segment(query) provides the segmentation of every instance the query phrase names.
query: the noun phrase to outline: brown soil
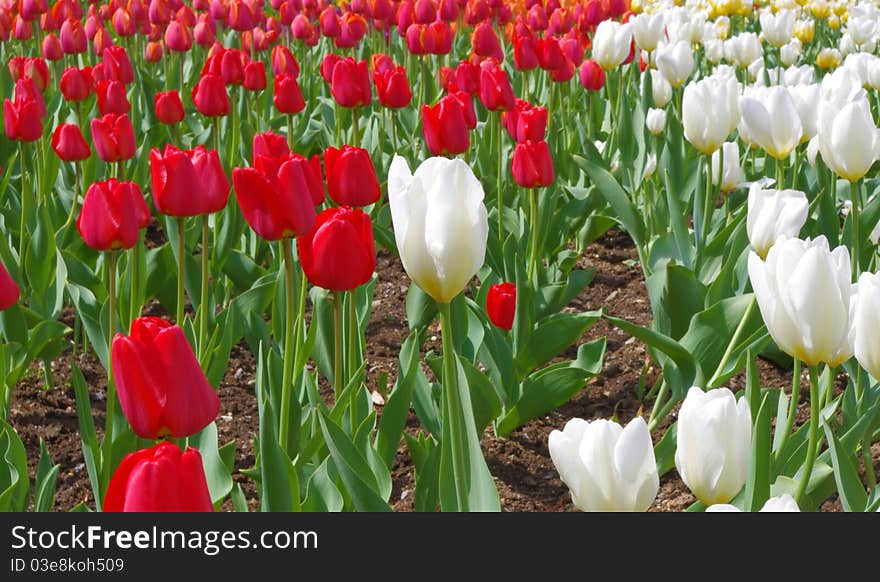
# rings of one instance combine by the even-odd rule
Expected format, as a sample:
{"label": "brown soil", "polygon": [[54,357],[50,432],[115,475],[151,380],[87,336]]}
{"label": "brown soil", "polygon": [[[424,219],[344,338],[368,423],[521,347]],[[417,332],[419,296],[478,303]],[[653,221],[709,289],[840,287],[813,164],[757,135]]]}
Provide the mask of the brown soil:
{"label": "brown soil", "polygon": [[[505,511],[576,511],[549,457],[547,442],[551,430],[561,429],[572,416],[590,419],[617,416],[624,423],[643,410],[647,415],[651,403],[638,400],[640,381],[649,387],[658,373],[641,342],[602,320],[586,332],[581,342],[607,336],[607,350],[603,374],[589,382],[574,398],[556,410],[517,429],[506,439],[496,438],[489,428],[481,441]],[[42,371],[36,363],[15,390],[9,419],[25,444],[32,478],[38,457],[40,439],[44,439],[55,462],[61,464],[55,509],[65,511],[84,501],[93,506],[91,491],[82,455],[73,389],[69,386],[72,354],[68,351],[52,364],[55,389],[45,390]],[[608,313],[645,325],[650,323],[651,311],[640,267],[634,263],[637,254],[629,238],[614,228],[586,249],[577,266],[597,270],[593,282],[568,308],[579,311],[605,308]],[[409,281],[398,259],[383,249],[377,260],[377,281],[370,324],[367,329],[368,387],[375,391],[378,378],[387,372],[389,387],[396,377],[399,349],[408,332],[404,302]],[[254,393],[255,358],[243,342],[234,347],[227,370],[219,389],[221,408],[217,423],[221,445],[234,440],[237,444],[234,480],[241,484],[252,510],[259,506],[254,482],[236,471],[254,466],[253,437],[259,421]],[[395,511],[413,510],[413,468],[406,447],[401,443],[392,471],[393,489],[389,503]],[[97,430],[103,425],[106,378],[99,361],[90,354],[77,354],[76,360],[89,385]],[[660,491],[651,511],[682,511],[695,500],[673,469],[661,479]],[[762,386],[791,387],[791,373],[760,360]],[[439,350],[439,339],[430,333],[423,349]],[[411,412],[407,428],[412,435],[419,431],[418,418]],[[732,390],[744,387],[742,375],[728,382]],[[839,502],[831,498],[822,510],[840,510]],[[666,425],[675,418],[675,414],[652,435],[659,440]],[[145,309],[152,314],[164,313],[157,303]],[[323,385],[324,396],[333,392]],[[807,417],[802,403],[801,420]],[[230,510],[232,505],[227,501],[223,509]]]}

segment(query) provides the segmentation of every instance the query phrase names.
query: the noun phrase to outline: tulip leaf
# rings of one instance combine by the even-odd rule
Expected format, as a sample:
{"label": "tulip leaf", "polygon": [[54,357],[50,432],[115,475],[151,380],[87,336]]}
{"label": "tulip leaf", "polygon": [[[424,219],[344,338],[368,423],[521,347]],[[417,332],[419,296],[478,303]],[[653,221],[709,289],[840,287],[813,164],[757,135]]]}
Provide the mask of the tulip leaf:
{"label": "tulip leaf", "polygon": [[849,453],[842,447],[841,443],[827,422],[823,422],[823,427],[828,443],[828,452],[831,458],[835,482],[845,512],[863,512],[867,506],[868,497],[860,479],[856,464],[853,461],[853,455]]}
{"label": "tulip leaf", "polygon": [[538,316],[540,317],[557,313],[566,306],[586,288],[593,279],[595,272],[594,268],[585,270],[576,270],[571,272],[564,283],[557,283],[548,285],[541,288],[539,297]]}
{"label": "tulip leaf", "polygon": [[231,491],[233,483],[229,471],[220,454],[218,447],[218,436],[216,423],[212,422],[196,434],[188,437],[188,444],[194,447],[200,451],[203,465],[212,502],[216,504],[223,500]]}
{"label": "tulip leaf", "polygon": [[654,267],[653,273],[646,280],[646,285],[654,316],[653,323],[654,329],[679,341],[687,331],[693,316],[703,310],[707,289],[689,268],[663,261]]}
{"label": "tulip leaf", "polygon": [[645,226],[638,211],[630,200],[626,192],[610,172],[606,168],[594,145],[586,141],[584,145],[586,158],[574,154],[572,158],[577,165],[587,173],[588,177],[592,181],[614,211],[614,217],[630,235],[637,246],[642,246],[646,243],[645,232]]}
{"label": "tulip leaf", "polygon": [[246,513],[250,511],[247,503],[247,500],[239,483],[234,483],[231,494],[232,505],[235,512]]}
{"label": "tulip leaf", "polygon": [[308,482],[306,496],[303,502],[303,511],[318,512],[337,512],[342,511],[344,504],[344,498],[329,475],[328,467],[331,460],[328,456],[312,474]]}
{"label": "tulip leaf", "polygon": [[528,376],[523,382],[522,395],[514,405],[496,425],[496,434],[502,438],[507,436],[515,429],[531,419],[541,416],[564,404],[583,388],[587,380],[601,373],[606,345],[605,337],[580,345],[576,360],[553,364]]}
{"label": "tulip leaf", "polygon": [[474,418],[477,433],[481,434],[488,424],[497,418],[503,408],[498,395],[489,378],[464,356],[459,356],[460,363],[465,373],[472,398]]}
{"label": "tulip leaf", "polygon": [[75,394],[79,431],[82,447],[84,460],[89,477],[97,509],[99,512],[102,506],[102,501],[99,477],[102,473],[102,457],[92,416],[92,409],[89,391],[82,373],[76,364],[72,362],[71,379]]}
{"label": "tulip leaf", "polygon": [[554,314],[537,323],[529,338],[528,344],[517,354],[516,361],[518,374],[522,377],[559,355],[573,344],[595,323],[600,319],[601,314],[598,310],[573,314],[565,313]]}
{"label": "tulip leaf", "polygon": [[677,423],[672,423],[666,430],[663,436],[654,448],[655,459],[657,467],[658,473],[661,477],[676,466],[674,458],[677,442]]}
{"label": "tulip leaf", "polygon": [[0,512],[22,512],[27,509],[30,492],[30,483],[25,449],[21,440],[11,425],[0,419],[0,453],[3,457],[0,461]]}
{"label": "tulip leaf", "polygon": [[53,464],[51,457],[43,439],[40,437],[40,455],[35,475],[34,492],[34,511],[39,512],[48,512],[52,511],[55,499],[55,495],[58,475],[60,468],[60,464]]}
{"label": "tulip leaf", "polygon": [[439,482],[439,472],[440,448],[433,438],[420,432],[416,438],[404,432],[404,438],[415,469],[414,510],[420,512],[435,511],[440,503],[438,486]]}
{"label": "tulip leaf", "polygon": [[485,336],[478,355],[480,360],[485,366],[486,372],[492,380],[493,385],[505,406],[511,406],[518,400],[520,392],[520,384],[515,374],[513,357],[506,334],[488,321],[483,321]]}
{"label": "tulip leaf", "polygon": [[413,331],[404,342],[399,353],[400,370],[393,390],[386,400],[379,423],[379,427],[376,435],[375,446],[380,457],[388,468],[392,466],[401,437],[408,418],[413,397],[414,387],[416,383],[415,375],[419,373],[424,374],[419,365],[419,346],[417,332]]}
{"label": "tulip leaf", "polygon": [[103,303],[98,301],[92,291],[77,284],[68,282],[67,290],[76,308],[77,313],[91,345],[105,369],[109,369],[109,352],[106,334],[102,325],[103,309]]}
{"label": "tulip leaf", "polygon": [[406,296],[406,312],[409,329],[414,330],[421,330],[426,327],[436,318],[437,312],[437,305],[435,301],[416,284],[412,282],[409,287]]}
{"label": "tulip leaf", "polygon": [[357,511],[391,511],[387,503],[380,497],[378,484],[371,468],[367,461],[358,451],[348,436],[324,413],[320,413],[318,419],[323,434],[331,455],[348,493],[351,497]]}
{"label": "tulip leaf", "polygon": [[770,496],[770,488],[771,450],[770,439],[772,410],[776,407],[772,397],[776,391],[765,392],[755,419],[752,433],[749,475],[745,485],[745,494],[743,511],[758,511]]}
{"label": "tulip leaf", "polygon": [[663,373],[666,380],[670,385],[673,395],[677,399],[682,399],[689,388],[703,383],[703,373],[690,351],[685,348],[682,344],[665,335],[650,329],[642,327],[620,318],[604,315],[608,322],[643,342],[649,347],[660,352],[659,362],[663,368]]}

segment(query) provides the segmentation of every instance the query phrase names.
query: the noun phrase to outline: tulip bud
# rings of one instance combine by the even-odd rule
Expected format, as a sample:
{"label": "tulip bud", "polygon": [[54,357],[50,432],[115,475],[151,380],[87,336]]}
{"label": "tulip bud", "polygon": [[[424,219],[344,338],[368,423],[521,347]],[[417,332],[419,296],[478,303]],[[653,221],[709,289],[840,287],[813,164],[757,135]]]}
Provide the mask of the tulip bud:
{"label": "tulip bud", "polygon": [[678,42],[658,48],[656,54],[656,61],[657,67],[660,72],[669,82],[673,88],[677,88],[681,87],[690,75],[694,67],[694,62],[693,53],[690,43],[686,41],[678,41]]}
{"label": "tulip bud", "polygon": [[350,57],[346,57],[333,66],[331,82],[331,92],[334,98],[342,107],[353,108],[369,105],[372,100],[372,92],[366,60],[356,61]]}
{"label": "tulip bud", "polygon": [[297,241],[298,254],[306,277],[315,285],[333,291],[350,291],[371,280],[375,267],[376,254],[372,226],[369,215],[360,210],[342,207],[325,209],[317,217],[313,228],[307,235],[299,237]]}
{"label": "tulip bud", "polygon": [[6,310],[16,304],[20,297],[20,290],[18,286],[6,269],[2,262],[0,262],[0,311]]}
{"label": "tulip bud", "polygon": [[103,506],[104,512],[212,512],[213,508],[201,457],[197,449],[188,446],[184,453],[174,443],[160,442],[153,447],[128,454],[120,463],[110,480]]}
{"label": "tulip bud", "polygon": [[749,253],[748,264],[749,276],[763,319],[772,338],[782,350],[812,367],[822,362],[835,367],[851,357],[852,349],[848,339],[850,308],[850,299],[852,292],[850,258],[848,247],[841,245],[830,252],[827,240],[824,236],[805,240],[783,236],[777,238],[763,262],[754,250]]}
{"label": "tulip bud", "polygon": [[789,42],[793,38],[796,16],[796,12],[792,10],[781,10],[776,13],[765,11],[760,14],[761,31],[765,39],[770,44],[778,48]]}
{"label": "tulip bud", "polygon": [[880,344],[876,333],[878,322],[880,322],[880,275],[863,271],[860,275],[851,300],[851,325],[849,333],[849,340],[853,348],[854,354],[859,364],[874,378],[880,377]]}
{"label": "tulip bud", "polygon": [[220,400],[204,374],[182,329],[159,317],[138,317],[132,323],[129,337],[119,333],[113,337],[111,355],[112,370],[122,410],[137,435],[151,440],[166,437],[180,438],[196,434],[215,419],[219,411]]}
{"label": "tulip bud", "polygon": [[553,430],[548,439],[551,458],[562,480],[570,490],[573,504],[582,511],[646,511],[654,501],[659,488],[659,477],[650,433],[644,420],[637,416],[624,427],[613,421],[598,419],[591,422],[578,418],[569,419],[562,431]]}
{"label": "tulip bud", "polygon": [[41,138],[43,133],[42,116],[40,105],[35,98],[22,98],[16,97],[14,102],[7,98],[4,102],[4,122],[7,139],[19,141],[32,142]]}
{"label": "tulip bud", "polygon": [[104,80],[97,83],[96,89],[98,108],[101,115],[114,114],[120,115],[130,112],[130,104],[127,98],[125,85],[117,81],[109,80]]}
{"label": "tulip bud", "polygon": [[91,156],[91,151],[78,125],[66,123],[58,126],[52,135],[51,145],[56,154],[61,160],[70,162],[85,160]]}
{"label": "tulip bud", "polygon": [[92,84],[92,80],[91,69],[87,67],[81,69],[74,67],[67,67],[62,74],[60,82],[60,89],[65,100],[72,102],[82,101],[88,98],[91,94],[93,89]]}
{"label": "tulip bud", "polygon": [[865,176],[877,158],[880,145],[878,138],[878,129],[874,122],[869,102],[863,97],[845,104],[835,101],[821,102],[819,109],[817,129],[818,144],[822,159],[832,171],[851,182],[855,182]]}
{"label": "tulip bud", "polygon": [[512,328],[516,310],[516,287],[514,283],[507,282],[490,286],[486,298],[486,310],[490,320],[495,326],[507,330]]}
{"label": "tulip bud", "polygon": [[229,98],[227,93],[226,86],[221,77],[213,74],[209,74],[201,77],[193,89],[192,95],[192,99],[199,113],[208,117],[224,116],[229,114],[230,108]]}
{"label": "tulip bud", "polygon": [[411,90],[407,79],[405,67],[399,66],[385,71],[374,77],[376,85],[378,98],[381,105],[388,108],[399,109],[408,106],[412,98]]}
{"label": "tulip bud", "polygon": [[462,291],[483,264],[488,236],[488,214],[483,202],[484,196],[483,188],[468,165],[463,160],[434,157],[427,159],[412,174],[404,158],[395,155],[389,170],[388,181],[389,201],[396,240],[402,263],[410,278],[424,291],[439,303],[448,303]]}
{"label": "tulip bud", "polygon": [[179,94],[176,90],[165,92],[157,92],[154,97],[154,107],[156,116],[160,123],[171,125],[181,122],[185,116],[185,112],[183,104]]}
{"label": "tulip bud", "polygon": [[514,58],[514,62],[516,70],[524,71],[533,70],[539,66],[538,58],[535,49],[535,43],[531,35],[518,35],[513,38]]}
{"label": "tulip bud", "polygon": [[800,143],[803,132],[800,116],[789,91],[785,87],[775,86],[767,88],[753,89],[740,99],[741,120],[740,124],[741,132],[747,135],[750,142],[757,145],[778,160],[786,159]]}
{"label": "tulip bud", "polygon": [[660,135],[665,130],[666,120],[666,111],[662,109],[649,108],[646,118],[646,125],[649,131],[654,135]]}
{"label": "tulip bud", "polygon": [[265,90],[267,86],[267,80],[265,66],[262,61],[252,61],[245,66],[244,73],[243,88],[252,92]]}
{"label": "tulip bud", "polygon": [[471,36],[471,40],[474,53],[481,57],[488,58],[492,58],[499,62],[504,60],[504,54],[497,36],[490,22],[483,21],[476,25]]}
{"label": "tulip bud", "polygon": [[[711,165],[712,175],[712,184],[718,187],[723,192],[729,192],[739,187],[744,182],[744,173],[741,167],[739,157],[739,146],[737,142],[725,142],[721,148],[715,151],[712,155]],[[721,167],[721,156],[723,153],[723,171]]]}
{"label": "tulip bud", "polygon": [[515,104],[513,92],[507,74],[496,61],[484,61],[481,66],[479,98],[483,105],[491,111],[506,111],[514,108]]}
{"label": "tulip bud", "polygon": [[335,67],[342,59],[340,56],[329,52],[323,59],[321,64],[320,71],[322,77],[327,84],[332,83],[333,71]]}
{"label": "tulip bud", "polygon": [[436,156],[454,155],[466,152],[470,147],[470,139],[466,122],[464,107],[456,97],[449,95],[440,100],[438,104],[433,106],[423,105],[422,110],[422,123],[424,137],[429,151]]}
{"label": "tulip bud", "polygon": [[134,130],[128,115],[107,114],[102,117],[91,119],[91,131],[93,143],[100,158],[106,162],[116,162],[129,159],[135,156],[136,148]]}
{"label": "tulip bud", "polygon": [[274,85],[273,103],[276,109],[281,113],[290,115],[302,111],[305,107],[305,103],[298,82],[294,76],[287,74],[283,74],[275,78]]}
{"label": "tulip bud", "polygon": [[56,61],[62,59],[64,55],[64,52],[59,39],[54,33],[49,33],[43,40],[41,49],[43,58],[49,61]]}
{"label": "tulip bud", "polygon": [[[758,512],[769,512],[773,513],[784,512],[801,512],[792,495],[786,493],[781,496],[769,498]],[[713,504],[706,508],[705,513],[724,512],[739,512],[741,511],[737,506],[726,504]]]}
{"label": "tulip bud", "polygon": [[113,178],[107,181],[93,183],[86,192],[77,222],[77,228],[86,244],[93,249],[101,251],[127,249],[132,248],[138,241],[140,229],[146,227],[150,221],[150,213],[139,187],[134,182],[119,182]]}
{"label": "tulip bud", "polygon": [[610,20],[604,20],[599,24],[593,37],[592,58],[606,71],[610,71],[622,64],[631,51],[632,33],[630,24],[623,24]]}
{"label": "tulip bud", "polygon": [[161,42],[148,42],[144,50],[144,57],[147,62],[156,63],[161,61],[163,57],[163,46]]}
{"label": "tulip bud", "polygon": [[134,82],[134,75],[132,66],[125,48],[120,46],[109,46],[104,50],[102,55],[103,61],[103,72],[106,79],[119,81],[126,85]]}
{"label": "tulip bud", "polygon": [[599,64],[589,58],[582,63],[580,70],[580,81],[583,87],[590,91],[599,91],[604,87],[605,81],[605,74]]}
{"label": "tulip bud", "polygon": [[650,74],[651,74],[652,94],[652,99],[656,108],[663,108],[668,104],[672,97],[672,88],[668,80],[659,71],[651,69]]}
{"label": "tulip bud", "polygon": [[727,137],[739,123],[740,116],[738,83],[734,77],[711,76],[687,85],[684,90],[682,105],[682,114],[685,138],[700,152],[707,155],[712,154],[725,142]]}
{"label": "tulip bud", "polygon": [[726,388],[718,388],[704,392],[700,387],[692,387],[688,392],[679,412],[675,464],[680,477],[696,497],[705,504],[727,503],[739,492],[748,477],[751,449],[752,420],[748,402],[743,396],[737,401],[732,392]]}
{"label": "tulip bud", "polygon": [[68,18],[62,24],[60,30],[60,40],[64,53],[70,55],[86,52],[87,48],[87,39],[80,20],[72,18]]}
{"label": "tulip bud", "polygon": [[750,187],[747,204],[747,234],[752,247],[761,258],[765,259],[771,247],[779,236],[797,237],[807,218],[809,204],[804,192],[793,190],[766,190],[756,183]]}
{"label": "tulip bud", "polygon": [[511,173],[519,186],[527,189],[545,187],[551,185],[554,180],[554,169],[548,145],[545,141],[536,141],[527,140],[517,144],[512,157],[511,166]]}
{"label": "tulip bud", "polygon": [[192,150],[181,150],[167,143],[163,152],[153,147],[150,153],[150,164],[153,198],[157,210],[166,215],[178,217],[187,217],[213,213],[222,210],[227,204],[230,186],[218,154],[215,150],[207,151],[204,146],[199,146]]}
{"label": "tulip bud", "polygon": [[652,53],[657,47],[664,35],[665,21],[665,13],[659,12],[652,14],[641,13],[629,20],[632,24],[632,33],[636,44],[639,48]]}
{"label": "tulip bud", "polygon": [[327,176],[327,186],[329,195],[338,205],[361,207],[377,202],[381,195],[381,191],[377,176],[371,159],[366,149],[345,145],[341,148],[329,147],[325,150],[324,159]]}
{"label": "tulip bud", "polygon": [[174,19],[168,26],[165,31],[164,38],[165,44],[169,51],[182,53],[191,50],[193,39],[189,27]]}

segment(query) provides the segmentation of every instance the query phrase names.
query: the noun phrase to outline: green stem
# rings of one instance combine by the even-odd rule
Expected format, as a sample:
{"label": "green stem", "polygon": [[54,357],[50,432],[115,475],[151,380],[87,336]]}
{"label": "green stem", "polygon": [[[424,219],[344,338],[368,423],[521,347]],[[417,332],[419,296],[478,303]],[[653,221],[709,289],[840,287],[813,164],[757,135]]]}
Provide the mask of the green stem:
{"label": "green stem", "polygon": [[862,186],[862,180],[850,184],[852,207],[851,213],[852,223],[853,246],[852,263],[853,276],[857,279],[861,272],[860,267],[860,251],[861,245],[859,227],[859,217],[861,201],[860,190]]}
{"label": "green stem", "polygon": [[392,136],[394,152],[398,152],[397,126],[396,119],[396,110],[392,110],[390,115],[391,119],[392,132]]}
{"label": "green stem", "polygon": [[792,385],[788,414],[779,445],[777,449],[777,455],[781,454],[787,442],[793,428],[799,403],[801,383],[800,379],[801,373],[801,361],[795,357],[794,362]]}
{"label": "green stem", "polygon": [[819,411],[820,407],[819,396],[818,366],[809,366],[810,384],[810,420],[808,442],[805,463],[800,481],[798,487],[796,498],[798,505],[803,505],[804,498],[810,479],[815,460],[819,442]]}
{"label": "green stem", "polygon": [[[443,392],[446,402],[444,413],[451,411],[442,420],[450,423],[450,433],[458,435],[464,434],[465,428],[460,422],[461,417],[460,410],[462,405],[459,399],[457,383],[458,379],[453,338],[451,308],[450,303],[439,303],[439,308],[443,357]],[[467,496],[467,485],[464,462],[460,451],[453,450],[449,451],[452,457],[452,461],[458,510],[464,512],[468,511]],[[442,446],[448,447],[453,443],[443,443]]]}
{"label": "green stem", "polygon": [[139,265],[142,248],[142,242],[143,232],[139,230],[139,235],[138,240],[135,245],[130,254],[129,274],[130,284],[130,297],[129,316],[128,321],[129,325],[134,319],[140,315],[140,310],[141,306],[138,300]]}
{"label": "green stem", "polygon": [[[113,469],[113,432],[115,417],[115,408],[116,394],[111,365],[107,371],[108,376],[104,438],[104,460],[102,468],[103,492],[106,492]],[[108,269],[109,315],[108,340],[108,349],[112,349],[112,343],[116,328],[116,250],[107,252]]]}
{"label": "green stem", "polygon": [[293,115],[288,113],[287,120],[287,128],[288,144],[291,150],[295,149],[294,148],[294,130]]}
{"label": "green stem", "polygon": [[280,429],[280,445],[283,450],[287,451],[289,427],[290,405],[294,359],[294,332],[296,327],[294,310],[293,269],[292,244],[290,238],[284,238],[281,242],[282,252],[284,257],[285,279],[285,327],[283,365]]}
{"label": "green stem", "polygon": [[343,354],[342,321],[342,310],[343,294],[340,292],[336,292],[333,300],[334,318],[334,376],[333,380],[335,401],[338,401],[344,388],[343,377]]}
{"label": "green stem", "polygon": [[359,115],[359,107],[352,108],[353,137],[354,145],[356,147],[360,147]]}
{"label": "green stem", "polygon": [[498,224],[499,240],[503,248],[504,241],[503,210],[502,176],[503,172],[503,126],[499,112],[496,118],[497,122],[498,152],[497,184],[496,193],[496,203],[498,215]]}
{"label": "green stem", "polygon": [[19,258],[19,268],[23,278],[26,274],[25,263],[25,259],[27,235],[27,224],[26,220],[29,210],[30,195],[27,186],[27,179],[25,167],[24,146],[24,142],[19,140],[19,152],[21,175],[21,214],[20,219]]}
{"label": "green stem", "polygon": [[184,252],[185,254],[185,218],[177,217],[178,235],[177,247],[178,269],[177,293],[176,322],[178,326],[183,327],[184,311],[184,287],[185,265]]}
{"label": "green stem", "polygon": [[209,257],[208,247],[209,231],[208,214],[202,214],[202,221],[201,264],[201,279],[200,302],[199,306],[200,312],[198,343],[198,353],[201,364],[204,366],[207,360],[206,346],[209,303],[208,295],[209,275],[208,271]]}
{"label": "green stem", "polygon": [[530,249],[528,271],[528,278],[531,283],[537,274],[538,251],[539,223],[538,194],[535,188],[529,190],[530,222],[531,222],[530,241]]}
{"label": "green stem", "polygon": [[213,119],[213,126],[214,148],[220,156],[220,117],[216,115]]}
{"label": "green stem", "polygon": [[[355,291],[353,290],[346,293],[349,299],[348,304],[348,327],[347,366],[347,377],[349,380],[354,377],[357,367],[357,358],[359,338],[359,329],[357,323],[355,295]],[[354,435],[358,427],[358,423],[362,417],[359,402],[358,395],[352,399],[352,405],[349,412],[351,427],[351,434]]]}
{"label": "green stem", "polygon": [[75,175],[74,196],[71,204],[71,208],[67,220],[62,228],[65,232],[70,229],[74,222],[78,205],[81,183],[81,179],[80,162],[74,162]]}
{"label": "green stem", "polygon": [[[669,384],[663,380],[653,406],[648,425],[650,431],[654,430],[662,421],[666,415],[662,412],[666,409],[669,403],[666,402],[666,398],[670,389]],[[670,402],[675,401],[671,399]]]}
{"label": "green stem", "polygon": [[706,385],[707,389],[716,387],[716,383],[719,379],[742,335],[745,330],[746,324],[750,317],[754,309],[756,302],[754,294],[726,349],[713,375]]}

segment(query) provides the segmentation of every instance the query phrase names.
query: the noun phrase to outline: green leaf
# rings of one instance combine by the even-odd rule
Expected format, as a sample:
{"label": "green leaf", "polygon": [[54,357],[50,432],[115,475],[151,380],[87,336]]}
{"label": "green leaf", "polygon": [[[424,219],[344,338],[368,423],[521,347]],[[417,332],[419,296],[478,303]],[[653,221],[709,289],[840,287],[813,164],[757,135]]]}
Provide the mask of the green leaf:
{"label": "green leaf", "polygon": [[829,446],[828,450],[830,455],[834,473],[834,478],[843,508],[849,512],[863,512],[867,506],[868,497],[859,477],[859,473],[853,461],[854,454],[849,453],[842,445],[827,422],[822,422]]}
{"label": "green leaf", "polygon": [[387,503],[379,495],[379,488],[370,466],[341,428],[329,419],[325,413],[321,413],[318,417],[321,429],[333,460],[339,472],[348,493],[351,497],[357,511],[391,511]]}
{"label": "green leaf", "polygon": [[303,507],[304,511],[316,512],[341,512],[344,506],[344,500],[342,495],[334,483],[328,472],[328,466],[331,460],[328,456],[312,474],[308,482],[306,498],[303,503]]}
{"label": "green leaf", "polygon": [[517,373],[523,378],[533,370],[557,356],[577,341],[601,316],[601,311],[591,311],[571,314],[567,313],[561,313],[550,316],[537,323],[529,338],[527,346],[516,355]]}
{"label": "green leaf", "polygon": [[515,429],[529,420],[541,416],[563,404],[583,388],[588,379],[601,373],[606,345],[604,337],[589,343],[579,346],[577,358],[570,362],[563,362],[549,366],[528,376],[523,383],[522,397],[508,411],[496,426],[496,433],[501,437],[506,437]]}
{"label": "green leaf", "polygon": [[617,220],[630,235],[637,246],[643,245],[646,241],[645,232],[645,226],[638,211],[628,197],[626,192],[614,177],[606,168],[594,146],[590,142],[584,143],[586,157],[575,155],[571,156],[575,163],[587,173],[588,177],[592,181],[614,211],[614,216]]}
{"label": "green leaf", "polygon": [[765,393],[753,427],[749,474],[745,487],[745,495],[743,511],[758,511],[770,497],[770,484],[771,452],[770,439],[772,410],[776,407],[772,397],[774,393],[769,391]]}
{"label": "green leaf", "polygon": [[404,342],[399,353],[400,367],[394,389],[389,396],[383,409],[376,437],[376,450],[388,468],[392,466],[401,437],[408,418],[413,396],[415,383],[414,375],[421,371],[419,364],[419,355],[418,332],[412,331]]}
{"label": "green leaf", "polygon": [[677,439],[677,422],[669,426],[663,436],[654,448],[655,459],[659,476],[664,475],[675,466],[675,462],[674,457],[676,449]]}
{"label": "green leaf", "polygon": [[0,462],[0,512],[22,512],[27,509],[30,492],[30,485],[25,448],[19,437],[12,427],[4,421],[0,419],[0,452],[3,456]]}
{"label": "green leaf", "polygon": [[60,468],[59,464],[53,464],[48,450],[42,438],[40,440],[40,455],[35,476],[34,497],[34,511],[39,512],[50,512],[53,508],[55,497],[57,479]]}
{"label": "green leaf", "polygon": [[71,376],[75,394],[78,420],[79,433],[82,445],[84,460],[89,477],[97,510],[101,511],[102,503],[101,488],[99,477],[102,473],[102,457],[95,429],[89,393],[84,377],[76,364],[72,363],[72,372]]}
{"label": "green leaf", "polygon": [[411,330],[420,330],[426,327],[436,318],[437,312],[437,303],[415,283],[411,283],[407,292],[406,299],[406,312],[408,325]]}
{"label": "green leaf", "polygon": [[656,330],[678,340],[687,332],[693,316],[703,310],[707,290],[690,269],[664,261],[654,267],[654,271],[645,281],[654,316],[653,325]]}
{"label": "green leaf", "polygon": [[231,496],[234,511],[237,512],[246,513],[250,511],[246,499],[239,483],[234,483]]}
{"label": "green leaf", "polygon": [[188,443],[200,451],[210,494],[213,503],[216,504],[221,501],[231,492],[233,483],[230,473],[219,452],[216,422],[212,422],[198,433],[188,438]]}

